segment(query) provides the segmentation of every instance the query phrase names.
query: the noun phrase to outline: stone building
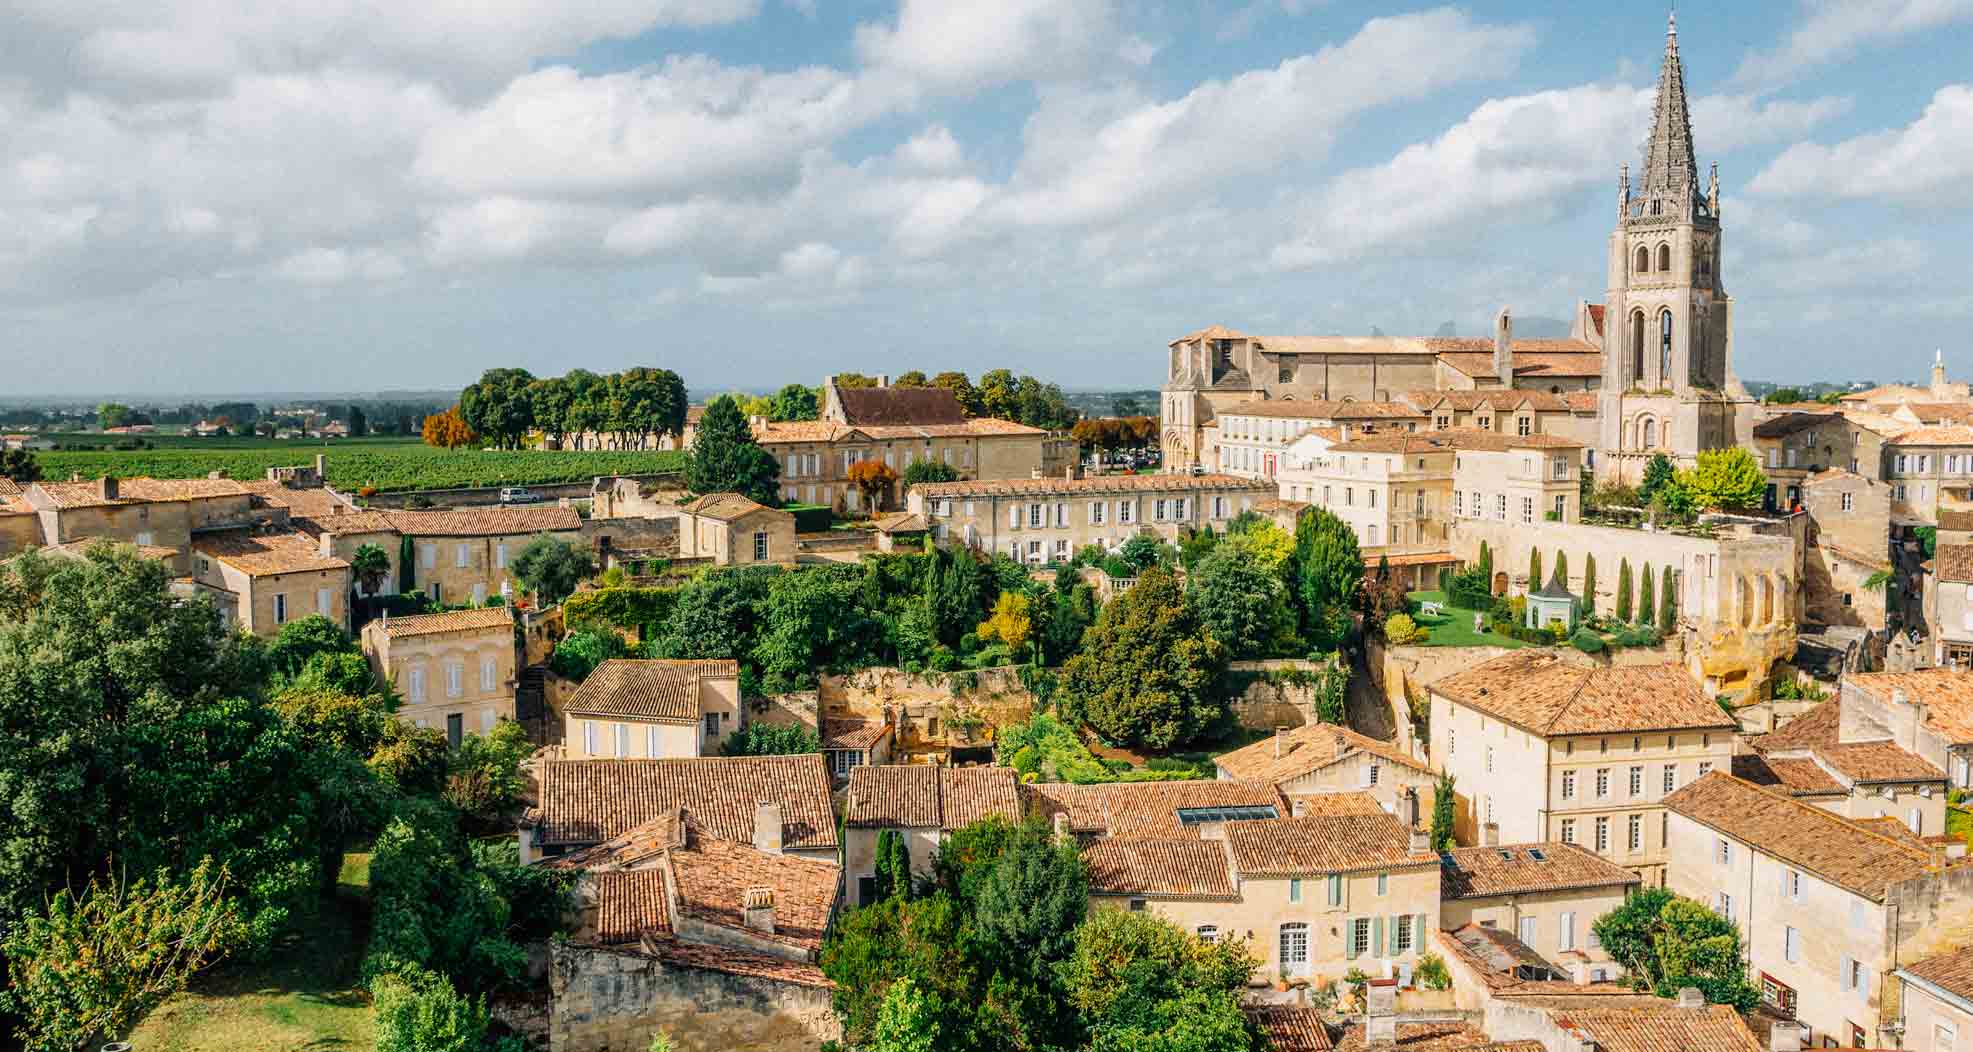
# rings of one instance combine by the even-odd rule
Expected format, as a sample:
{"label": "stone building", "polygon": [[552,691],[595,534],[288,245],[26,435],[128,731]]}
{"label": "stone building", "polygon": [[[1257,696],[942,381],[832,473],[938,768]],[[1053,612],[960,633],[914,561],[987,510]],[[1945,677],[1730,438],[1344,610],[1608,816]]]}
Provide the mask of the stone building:
{"label": "stone building", "polygon": [[366,622],[359,641],[377,679],[392,684],[403,700],[395,714],[402,721],[418,727],[444,727],[449,741],[456,745],[467,731],[486,734],[502,719],[516,719],[517,656],[513,615],[503,606],[392,618],[385,617]]}
{"label": "stone building", "polygon": [[1441,928],[1453,932],[1467,925],[1507,933],[1548,961],[1560,963],[1566,976],[1577,961],[1588,966],[1587,981],[1615,978],[1623,972],[1594,937],[1589,927],[1597,918],[1621,905],[1640,881],[1635,873],[1576,844],[1549,841],[1456,848],[1442,854]]}
{"label": "stone building", "polygon": [[1826,700],[1775,730],[1751,740],[1751,753],[1735,756],[1732,771],[1737,777],[1790,795],[1852,819],[1888,818],[1905,826],[1913,835],[1928,836],[1945,832],[1947,778],[1943,769],[1894,741],[1889,729],[1868,718],[1842,719],[1842,698]]}
{"label": "stone building", "polygon": [[1869,826],[1717,771],[1679,790],[1664,802],[1671,816],[1667,834],[1671,889],[1705,903],[1742,927],[1750,981],[1757,985],[1768,1008],[1808,1026],[1808,1043],[1860,1047],[1895,1046],[1898,984],[1892,975],[1898,963],[1963,942],[1973,921],[1973,867],[1950,862],[1919,840],[1880,832]]}
{"label": "stone building", "polygon": [[1935,556],[1924,579],[1922,604],[1934,663],[1959,668],[1973,668],[1973,544],[1948,544],[1938,543]]}
{"label": "stone building", "polygon": [[796,560],[796,528],[793,513],[768,507],[734,492],[703,495],[678,508],[678,555],[685,559],[706,559],[719,566],[770,565],[792,566]]}
{"label": "stone building", "polygon": [[1459,800],[1457,827],[1461,841],[1486,846],[1501,843],[1555,841],[1581,846],[1632,871],[1647,885],[1663,885],[1666,859],[1664,799],[1679,787],[1730,764],[1736,725],[1678,664],[1609,667],[1560,656],[1563,652],[1523,648],[1429,683],[1431,751],[1435,767],[1454,778]]}
{"label": "stone building", "polygon": [[1967,1046],[1961,1041],[1961,1035],[1973,1035],[1973,947],[1956,949],[1904,965],[1894,973],[1900,984],[1899,1003],[1902,1010],[1903,1048],[1916,1052],[1958,1052]]}
{"label": "stone building", "polygon": [[30,548],[40,547],[43,543],[40,517],[27,499],[24,491],[10,478],[0,477],[0,558],[5,558]]}
{"label": "stone building", "polygon": [[1894,524],[1901,527],[1936,526],[1941,505],[1945,502],[1948,488],[1973,482],[1973,425],[1963,422],[1909,428],[1893,435],[1884,442],[1885,478],[1891,485],[1891,511]]}
{"label": "stone building", "polygon": [[1856,626],[1880,633],[1888,627],[1887,599],[1891,589],[1871,586],[1872,577],[1894,569],[1888,553],[1891,485],[1838,467],[1811,474],[1801,481],[1794,501],[1809,517],[1800,587],[1802,598],[1801,620],[1808,624]]}
{"label": "stone building", "polygon": [[1973,672],[1946,667],[1901,673],[1854,673],[1844,676],[1840,690],[1840,737],[1845,740],[1886,739],[1946,773],[1951,788],[1973,788]]}
{"label": "stone building", "polygon": [[566,721],[563,747],[569,759],[632,758],[685,758],[715,755],[742,726],[738,663],[732,659],[678,660],[616,658],[600,663],[561,706]]}
{"label": "stone building", "polygon": [[875,902],[876,843],[880,833],[889,830],[903,835],[913,873],[930,874],[933,858],[949,833],[992,815],[1018,824],[1022,816],[1016,771],[1007,767],[944,767],[925,764],[903,765],[864,765],[851,769],[844,802],[844,874],[848,905],[859,907]]}
{"label": "stone building", "polygon": [[345,628],[349,623],[348,601],[353,583],[349,563],[322,550],[318,541],[292,529],[267,530],[232,529],[200,533],[191,537],[192,579],[197,591],[211,596],[228,623],[264,637],[274,637],[287,622],[308,615],[320,615]]}
{"label": "stone building", "polygon": [[1218,778],[1268,783],[1277,787],[1290,801],[1291,817],[1296,799],[1303,794],[1359,792],[1373,797],[1385,811],[1409,820],[1413,806],[1429,811],[1436,775],[1429,766],[1391,744],[1336,725],[1309,723],[1293,728],[1278,728],[1272,737],[1221,755],[1215,759]]}
{"label": "stone building", "polygon": [[[525,864],[574,852],[616,839],[678,808],[688,811],[721,839],[748,844],[777,822],[781,848],[786,853],[833,863],[837,860],[839,842],[827,771],[819,754],[665,759],[547,760],[540,765],[538,803],[524,819],[520,833],[520,860]],[[771,822],[763,802],[776,808]]]}
{"label": "stone building", "polygon": [[982,551],[1007,553],[1016,560],[1034,564],[1068,561],[1078,549],[1094,543],[1113,550],[1137,533],[1149,533],[1174,542],[1183,530],[1212,526],[1221,533],[1232,518],[1277,495],[1272,484],[1225,475],[1132,475],[1082,478],[1060,477],[920,484],[909,491],[909,511],[926,519],[940,543],[962,543]]}
{"label": "stone building", "polygon": [[[399,539],[409,539],[418,560],[410,580],[436,603],[482,603],[492,596],[519,594],[521,587],[509,568],[510,560],[537,537],[544,536],[580,543],[581,518],[573,508],[554,506],[479,508],[448,511],[391,511],[383,515]],[[406,578],[399,554],[388,549],[400,591],[405,589]]]}
{"label": "stone building", "polygon": [[91,481],[39,481],[25,487],[24,500],[41,522],[40,544],[56,545],[99,537],[143,547],[168,547],[180,553],[172,562],[174,573],[187,576],[193,572],[191,549],[193,535],[198,532],[285,523],[286,511],[256,510],[252,493],[240,483],[224,478],[170,479],[104,477]]}

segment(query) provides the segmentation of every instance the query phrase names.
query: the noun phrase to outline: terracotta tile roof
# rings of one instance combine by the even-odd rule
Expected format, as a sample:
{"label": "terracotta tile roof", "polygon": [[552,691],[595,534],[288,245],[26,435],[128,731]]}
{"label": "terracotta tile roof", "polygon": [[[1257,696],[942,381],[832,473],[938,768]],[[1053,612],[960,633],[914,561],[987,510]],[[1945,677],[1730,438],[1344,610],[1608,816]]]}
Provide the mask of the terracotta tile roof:
{"label": "terracotta tile roof", "polygon": [[[1514,355],[1513,370],[1517,380],[1526,377],[1592,377],[1601,375],[1602,358],[1601,351],[1524,353],[1517,349]],[[1441,353],[1438,360],[1461,374],[1474,379],[1488,379],[1496,377],[1491,352],[1483,353]],[[1522,341],[1515,341],[1517,348]]]}
{"label": "terracotta tile roof", "polygon": [[1973,510],[1939,508],[1936,513],[1937,529],[1948,531],[1973,531]]}
{"label": "terracotta tile roof", "polygon": [[353,510],[319,517],[307,516],[293,520],[298,527],[314,532],[335,535],[346,535],[380,533],[397,533],[398,529],[386,513],[369,510]]}
{"label": "terracotta tile roof", "polygon": [[1973,583],[1973,544],[1951,545],[1942,544],[1937,546],[1934,564],[1934,572],[1940,581],[1962,583]]}
{"label": "terracotta tile roof", "polygon": [[1304,724],[1220,756],[1215,760],[1219,769],[1231,778],[1279,783],[1301,777],[1359,752],[1368,753],[1403,767],[1429,773],[1429,767],[1388,743],[1333,724]]}
{"label": "terracotta tile roof", "polygon": [[1564,973],[1562,969],[1526,945],[1512,931],[1468,922],[1455,930],[1438,932],[1434,935],[1451,957],[1456,958],[1472,970],[1489,990],[1496,994],[1511,992],[1517,995],[1539,992],[1558,992],[1557,982]]}
{"label": "terracotta tile roof", "polygon": [[663,859],[666,852],[685,846],[688,815],[682,810],[670,810],[617,836],[593,845],[545,859],[540,863],[544,868],[597,873],[639,870]]}
{"label": "terracotta tile roof", "polygon": [[889,534],[924,532],[928,531],[930,527],[922,516],[904,511],[899,511],[880,516],[871,521],[877,532]]}
{"label": "terracotta tile roof", "polygon": [[1907,973],[1963,999],[1973,1000],[1973,947],[1966,947],[1918,961],[1905,966],[1901,971]]}
{"label": "terracotta tile roof", "polygon": [[1889,559],[1881,555],[1870,555],[1824,541],[1819,546],[1839,559],[1860,566],[1875,570],[1889,570],[1893,567]]}
{"label": "terracotta tile roof", "polygon": [[1639,881],[1631,871],[1603,859],[1580,846],[1556,842],[1537,843],[1457,848],[1442,854],[1442,897],[1452,899],[1548,891],[1628,886]]}
{"label": "terracotta tile roof", "polygon": [[1930,849],[1927,840],[1910,830],[1903,820],[1889,816],[1852,819],[1859,825],[1877,834],[1905,842],[1915,847]]}
{"label": "terracotta tile roof", "polygon": [[176,559],[180,553],[178,549],[161,546],[129,545],[113,538],[99,537],[87,537],[60,544],[43,547],[37,550],[44,556],[50,555],[77,558],[83,558],[98,544],[120,545],[134,548],[140,557],[157,561],[168,561]]}
{"label": "terracotta tile roof", "polygon": [[1288,398],[1251,400],[1217,411],[1216,417],[1245,416],[1273,419],[1403,419],[1422,418],[1423,414],[1416,406],[1405,402],[1338,400],[1299,401]]}
{"label": "terracotta tile roof", "polygon": [[1789,412],[1763,420],[1755,425],[1752,432],[1755,438],[1775,438],[1784,437],[1806,429],[1833,424],[1845,426],[1842,416],[1832,408],[1825,412]]}
{"label": "terracotta tile roof", "polygon": [[1498,452],[1519,449],[1579,449],[1584,443],[1558,435],[1537,433],[1526,436],[1508,435],[1497,431],[1475,428],[1450,428],[1428,431],[1378,434],[1355,438],[1332,447],[1331,452],[1342,453],[1372,452],[1415,453],[1454,451]]}
{"label": "terracotta tile roof", "polygon": [[581,518],[574,509],[557,506],[527,506],[523,507],[480,508],[445,511],[392,511],[384,513],[397,532],[419,537],[495,536],[578,531],[581,527]]}
{"label": "terracotta tile roof", "polygon": [[1606,304],[1588,304],[1587,308],[1591,324],[1599,336],[1603,331],[1604,321],[1606,313]]}
{"label": "terracotta tile roof", "polygon": [[1334,1046],[1326,1025],[1317,1009],[1302,1005],[1244,1004],[1242,1009],[1254,1027],[1261,1032],[1272,1052],[1331,1052]]}
{"label": "terracotta tile roof", "polygon": [[119,479],[117,499],[105,501],[100,495],[98,481],[61,482],[43,481],[32,484],[60,509],[154,502],[184,501],[248,495],[248,490],[239,482],[228,479],[157,479],[146,477]]}
{"label": "terracotta tile roof", "polygon": [[1395,817],[1381,813],[1373,815],[1307,815],[1298,818],[1228,822],[1224,834],[1237,870],[1243,877],[1259,875],[1290,875],[1335,873],[1439,864],[1438,856],[1428,851],[1415,854],[1409,849],[1410,833]]}
{"label": "terracotta tile roof", "polygon": [[565,704],[567,713],[618,716],[662,722],[695,723],[701,718],[701,682],[706,679],[730,679],[738,677],[738,664],[732,660],[655,660],[614,658],[605,661],[592,671]]}
{"label": "terracotta tile roof", "polygon": [[347,571],[350,565],[339,557],[321,555],[319,543],[300,532],[272,534],[254,534],[246,530],[238,530],[199,535],[193,539],[192,548],[196,553],[256,577],[306,572]]}
{"label": "terracotta tile roof", "polygon": [[1955,671],[1945,667],[1919,671],[1900,673],[1864,673],[1847,676],[1844,683],[1853,684],[1888,703],[1895,691],[1901,691],[1908,700],[1922,702],[1926,707],[1923,724],[1955,744],[1973,743],[1973,671]]}
{"label": "terracotta tile roof", "polygon": [[293,488],[277,481],[264,479],[244,482],[242,486],[262,502],[271,506],[288,508],[292,517],[327,517],[354,509],[326,487]]}
{"label": "terracotta tile roof", "polygon": [[781,804],[784,847],[790,850],[827,849],[838,844],[828,773],[821,753],[799,755],[673,759],[548,761],[541,764],[538,839],[548,845],[584,845],[606,841],[671,810],[687,809],[712,835],[751,843],[756,804],[767,799]]}
{"label": "terracotta tile roof", "polygon": [[1247,335],[1216,324],[1211,326],[1198,330],[1170,341],[1169,346],[1181,343],[1194,342],[1204,339],[1247,339]]}
{"label": "terracotta tile roof", "polygon": [[[751,845],[713,837],[693,828],[684,847],[668,854],[677,889],[680,916],[750,933],[753,937],[798,948],[812,954],[819,950],[830,917],[836,904],[841,871],[834,862],[759,851]],[[744,919],[744,897],[748,888],[772,888],[775,930],[771,934],[747,928]]]}
{"label": "terracotta tile roof", "polygon": [[1317,792],[1288,794],[1290,817],[1388,814],[1379,802],[1367,793],[1356,791],[1341,792]]}
{"label": "terracotta tile roof", "polygon": [[836,394],[845,422],[853,426],[892,425],[961,424],[968,418],[951,390],[941,387],[885,387],[849,388],[836,386]]}
{"label": "terracotta tile roof", "polygon": [[1162,896],[1234,900],[1238,898],[1223,841],[1196,839],[1120,839],[1104,837],[1096,839],[1081,850],[1087,869],[1090,889],[1093,894]]}
{"label": "terracotta tile roof", "polygon": [[660,868],[633,871],[598,873],[589,878],[598,906],[596,940],[606,945],[633,943],[644,937],[662,937],[670,934],[672,927],[669,915],[664,873]]}
{"label": "terracotta tile roof", "polygon": [[461,631],[483,631],[491,629],[511,630],[513,623],[512,613],[506,607],[486,607],[429,614],[394,617],[375,622],[389,637],[393,638]]}
{"label": "terracotta tile roof", "polygon": [[1353,1023],[1344,1028],[1334,1047],[1339,1052],[1368,1052],[1372,1049],[1392,1049],[1396,1052],[1542,1052],[1544,1046],[1538,1041],[1491,1042],[1480,1029],[1464,1023],[1446,1022],[1442,1023],[1398,1023],[1396,1043],[1392,1045],[1371,1045],[1366,1042],[1361,1024]]}
{"label": "terracotta tile roof", "polygon": [[1973,426],[1959,425],[1923,426],[1909,429],[1896,433],[1886,440],[1886,444],[1896,446],[1962,446],[1973,445]]}
{"label": "terracotta tile roof", "polygon": [[751,428],[757,442],[763,445],[807,443],[856,442],[927,438],[982,438],[1043,436],[1046,430],[995,418],[981,417],[950,424],[851,426],[827,421],[763,422],[753,424]]}
{"label": "terracotta tile roof", "polygon": [[1943,782],[1946,774],[1931,763],[1888,740],[1839,743],[1815,747],[1814,753],[1825,764],[1856,783],[1915,782]]}
{"label": "terracotta tile roof", "polygon": [[1533,733],[1544,735],[1609,733],[1714,728],[1732,730],[1736,726],[1679,664],[1605,667],[1575,663],[1540,649],[1514,651],[1433,682],[1429,689],[1452,700]]}
{"label": "terracotta tile roof", "polygon": [[1765,757],[1757,752],[1732,756],[1732,772],[1735,777],[1770,790],[1797,796],[1847,796],[1849,791],[1812,759],[1781,759]]}
{"label": "terracotta tile roof", "polygon": [[832,718],[825,717],[822,721],[821,736],[821,747],[826,750],[869,750],[886,736],[892,733],[891,725],[882,722],[867,720]]}
{"label": "terracotta tile roof", "polygon": [[[682,506],[682,510],[698,516],[719,521],[735,521],[757,512],[774,510],[738,493],[715,493],[702,496]],[[784,516],[790,513],[780,512]]]}
{"label": "terracotta tile roof", "polygon": [[1872,900],[1882,902],[1887,885],[1922,874],[1932,863],[1931,853],[1871,831],[1833,813],[1716,771],[1674,792],[1663,801],[1668,809]]}
{"label": "terracotta tile roof", "polygon": [[1577,391],[1575,392],[1565,392],[1563,396],[1571,412],[1576,413],[1596,413],[1600,407],[1600,398],[1595,392],[1587,391]]}
{"label": "terracotta tile roof", "polygon": [[756,441],[762,445],[796,443],[831,442],[844,439],[867,440],[869,436],[857,429],[838,423],[817,420],[778,422],[764,421],[752,423],[750,427]]}
{"label": "terracotta tile roof", "polygon": [[1022,786],[1030,812],[1051,819],[1057,813],[1068,815],[1070,831],[1122,838],[1196,838],[1204,821],[1188,824],[1180,818],[1180,810],[1240,807],[1273,807],[1276,815],[1287,814],[1286,804],[1277,789],[1269,783],[1227,780],[1185,780],[1179,781],[1096,784],[1039,783]]}
{"label": "terracotta tile roof", "polygon": [[1783,751],[1833,743],[1838,739],[1841,715],[1840,698],[1832,697],[1798,715],[1776,730],[1754,739],[1753,744],[1762,751]]}
{"label": "terracotta tile roof", "polygon": [[1516,1004],[1549,1007],[1557,1022],[1596,1043],[1599,1052],[1764,1052],[1767,1043],[1756,1038],[1738,1013],[1728,1005],[1709,1005],[1694,1009],[1680,1009],[1673,1002],[1657,998],[1602,998],[1563,995],[1555,997],[1535,997],[1516,1000]]}
{"label": "terracotta tile roof", "polygon": [[1868,485],[1875,484],[1863,476],[1844,468],[1831,467],[1818,471],[1806,477],[1803,481],[1803,485],[1812,486],[1820,485],[1831,482],[1846,481],[1857,481]]}
{"label": "terracotta tile roof", "polygon": [[655,944],[655,956],[669,964],[820,989],[834,989],[834,983],[814,964],[720,946],[685,942],[669,938]]}
{"label": "terracotta tile roof", "polygon": [[1203,491],[1244,491],[1254,495],[1275,496],[1278,488],[1263,481],[1218,474],[1196,475],[1159,475],[1100,476],[1072,479],[1061,478],[982,480],[941,483],[922,483],[911,488],[913,493],[920,493],[929,498],[962,498],[972,496],[1059,496],[1068,497],[1110,493],[1147,493],[1160,492],[1187,493]]}
{"label": "terracotta tile roof", "polygon": [[993,814],[1019,822],[1020,800],[1015,773],[1011,768],[986,766],[957,768],[926,765],[864,765],[852,769],[845,799],[845,821],[848,826],[957,829]]}

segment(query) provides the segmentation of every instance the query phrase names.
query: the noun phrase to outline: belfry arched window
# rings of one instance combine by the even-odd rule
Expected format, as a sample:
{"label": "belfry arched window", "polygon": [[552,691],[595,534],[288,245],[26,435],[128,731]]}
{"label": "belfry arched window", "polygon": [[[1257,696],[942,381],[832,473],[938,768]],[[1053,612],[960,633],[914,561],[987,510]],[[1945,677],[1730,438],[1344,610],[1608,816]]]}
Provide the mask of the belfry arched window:
{"label": "belfry arched window", "polygon": [[1639,273],[1647,273],[1650,269],[1650,256],[1649,249],[1645,246],[1639,246],[1636,251],[1635,264],[1634,270]]}
{"label": "belfry arched window", "polygon": [[1640,309],[1631,314],[1631,334],[1630,347],[1632,358],[1631,380],[1641,382],[1644,370],[1645,315]]}
{"label": "belfry arched window", "polygon": [[1640,432],[1640,444],[1642,448],[1648,450],[1654,448],[1657,444],[1657,432],[1655,420],[1647,416],[1641,421]]}
{"label": "belfry arched window", "polygon": [[1673,319],[1670,310],[1664,310],[1660,316],[1660,376],[1668,382],[1671,374]]}
{"label": "belfry arched window", "polygon": [[1671,250],[1668,243],[1661,243],[1658,249],[1658,261],[1657,270],[1662,271],[1669,271],[1671,267]]}

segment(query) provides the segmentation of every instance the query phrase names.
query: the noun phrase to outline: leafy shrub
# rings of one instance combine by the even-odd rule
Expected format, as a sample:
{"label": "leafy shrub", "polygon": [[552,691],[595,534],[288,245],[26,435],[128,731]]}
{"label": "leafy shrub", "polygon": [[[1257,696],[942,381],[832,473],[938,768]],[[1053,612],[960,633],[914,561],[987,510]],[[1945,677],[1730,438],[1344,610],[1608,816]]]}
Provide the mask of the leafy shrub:
{"label": "leafy shrub", "polygon": [[625,656],[627,649],[621,637],[612,632],[600,632],[583,630],[570,633],[557,643],[548,663],[551,671],[558,675],[576,682],[584,681],[603,661]]}
{"label": "leafy shrub", "polygon": [[1570,639],[1570,643],[1578,650],[1586,654],[1594,654],[1606,650],[1605,642],[1599,634],[1583,626],[1577,629]]}
{"label": "leafy shrub", "polygon": [[1385,622],[1383,628],[1385,640],[1393,645],[1404,645],[1423,641],[1429,637],[1429,630],[1419,627],[1410,615],[1403,613],[1394,613]]}
{"label": "leafy shrub", "polygon": [[1427,952],[1419,959],[1414,975],[1418,985],[1427,990],[1445,990],[1450,988],[1452,980],[1446,962],[1438,953]]}
{"label": "leafy shrub", "polygon": [[525,783],[520,764],[534,751],[525,729],[517,722],[503,719],[486,735],[464,734],[457,749],[451,750],[444,798],[465,816],[485,826],[495,826],[518,810]]}
{"label": "leafy shrub", "polygon": [[820,740],[816,733],[801,725],[774,725],[751,721],[740,733],[730,737],[723,747],[724,754],[730,756],[791,755],[820,752]]}
{"label": "leafy shrub", "polygon": [[376,1052],[479,1052],[485,1041],[489,1018],[483,999],[462,996],[445,977],[422,969],[410,969],[378,978],[372,985],[377,1026]]}

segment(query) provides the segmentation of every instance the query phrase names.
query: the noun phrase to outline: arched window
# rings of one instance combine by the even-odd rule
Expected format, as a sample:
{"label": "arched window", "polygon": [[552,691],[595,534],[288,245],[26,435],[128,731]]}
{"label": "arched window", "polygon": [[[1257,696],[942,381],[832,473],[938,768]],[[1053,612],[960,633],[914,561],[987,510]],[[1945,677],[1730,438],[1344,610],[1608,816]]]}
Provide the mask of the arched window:
{"label": "arched window", "polygon": [[1648,450],[1654,448],[1657,444],[1657,431],[1654,419],[1647,417],[1642,419],[1640,430],[1641,439],[1640,443],[1642,448]]}
{"label": "arched window", "polygon": [[1673,320],[1670,310],[1664,310],[1660,316],[1660,368],[1661,382],[1669,384],[1671,373]]}
{"label": "arched window", "polygon": [[1639,273],[1647,273],[1650,269],[1650,258],[1649,249],[1645,246],[1638,246],[1634,270]]}
{"label": "arched window", "polygon": [[1636,310],[1631,317],[1631,348],[1632,359],[1630,380],[1637,383],[1642,380],[1644,364],[1645,314],[1640,310]]}
{"label": "arched window", "polygon": [[1671,267],[1671,251],[1668,243],[1661,243],[1658,249],[1658,263],[1657,270],[1662,271],[1669,271]]}

